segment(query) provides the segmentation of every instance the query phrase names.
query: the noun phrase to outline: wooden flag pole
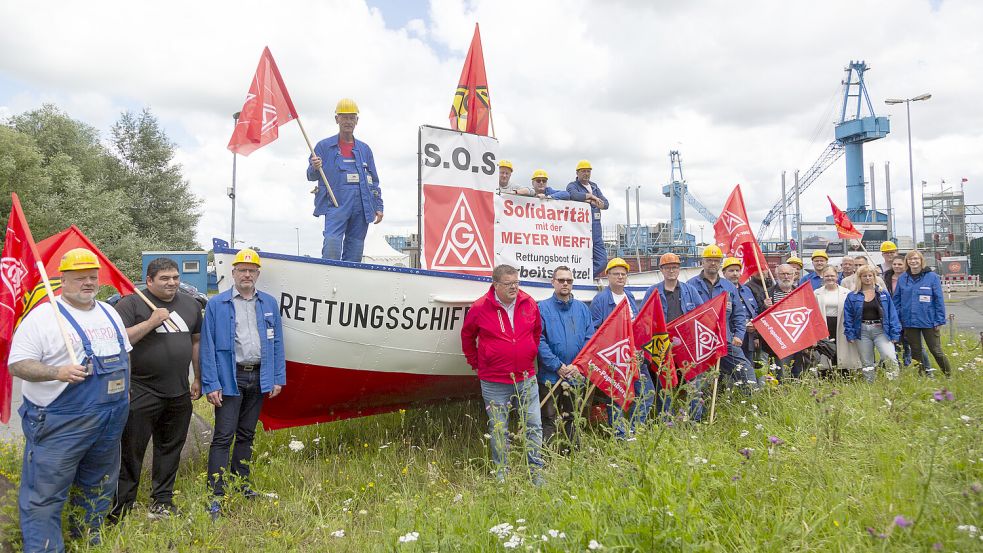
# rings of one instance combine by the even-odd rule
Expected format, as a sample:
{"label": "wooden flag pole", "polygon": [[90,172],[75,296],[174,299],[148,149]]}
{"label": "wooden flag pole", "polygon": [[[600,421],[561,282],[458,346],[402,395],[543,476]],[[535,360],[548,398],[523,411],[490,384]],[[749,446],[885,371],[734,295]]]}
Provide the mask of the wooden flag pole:
{"label": "wooden flag pole", "polygon": [[[157,309],[157,306],[150,301],[139,289],[134,286],[135,293],[150,307],[151,311]],[[170,315],[164,322],[165,325],[172,330],[178,333],[180,330],[174,321],[170,319]]]}
{"label": "wooden flag pole", "polygon": [[71,362],[75,365],[79,365],[79,363],[66,326],[64,318],[56,304],[56,299],[54,294],[43,263],[39,259],[36,263],[43,281],[48,299],[51,306],[55,311],[55,318],[64,341]]}
{"label": "wooden flag pole", "polygon": [[719,379],[720,360],[718,359],[715,366],[715,371],[716,373],[713,385],[710,414],[709,424],[712,424],[714,422],[715,414],[715,406],[717,395]]}
{"label": "wooden flag pole", "polygon": [[[323,167],[319,167],[318,171],[334,206],[339,208],[339,205],[323,170]],[[315,155],[314,149],[310,140],[300,120],[299,116],[297,115],[296,120],[304,138],[309,148],[311,155]]]}
{"label": "wooden flag pole", "polygon": [[550,388],[546,396],[541,400],[540,407],[541,409],[545,405],[549,398],[553,395],[555,391],[560,385],[563,379],[559,378],[555,384]]}

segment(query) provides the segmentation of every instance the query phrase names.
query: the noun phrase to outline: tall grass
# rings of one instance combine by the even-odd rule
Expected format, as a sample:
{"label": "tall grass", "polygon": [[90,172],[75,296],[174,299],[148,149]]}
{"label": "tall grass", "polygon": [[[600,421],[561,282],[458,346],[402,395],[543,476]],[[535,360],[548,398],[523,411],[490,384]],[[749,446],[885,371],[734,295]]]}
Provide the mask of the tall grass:
{"label": "tall grass", "polygon": [[[251,501],[229,495],[220,520],[213,523],[206,513],[205,459],[198,459],[178,476],[176,501],[183,514],[165,521],[151,522],[139,507],[121,525],[104,531],[104,544],[91,551],[505,551],[585,551],[593,547],[616,551],[983,551],[983,541],[967,527],[983,528],[983,354],[962,343],[953,348],[955,372],[951,378],[930,379],[907,370],[895,381],[879,377],[875,383],[808,379],[747,395],[721,390],[714,424],[693,424],[679,419],[640,427],[633,442],[613,439],[603,426],[587,427],[579,448],[566,457],[547,452],[546,485],[533,487],[527,471],[514,469],[501,485],[492,475],[485,418],[479,402],[466,402],[257,435],[253,467],[253,486],[278,497]],[[5,452],[0,470],[16,475],[20,467]],[[525,461],[522,447],[511,448],[510,465],[519,466]],[[210,410],[200,401],[196,407],[203,415]],[[69,547],[90,550],[77,541]]]}

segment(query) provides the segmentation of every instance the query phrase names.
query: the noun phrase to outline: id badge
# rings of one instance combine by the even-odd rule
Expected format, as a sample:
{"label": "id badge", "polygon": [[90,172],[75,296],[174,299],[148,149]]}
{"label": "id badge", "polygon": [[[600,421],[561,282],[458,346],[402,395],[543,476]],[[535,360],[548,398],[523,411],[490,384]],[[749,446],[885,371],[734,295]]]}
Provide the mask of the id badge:
{"label": "id badge", "polygon": [[275,330],[272,328],[268,328],[267,331],[267,339],[269,340],[273,340],[275,336]]}
{"label": "id badge", "polygon": [[930,303],[931,301],[931,296],[929,295],[919,295],[919,302],[926,303]]}
{"label": "id badge", "polygon": [[347,183],[352,184],[356,184],[360,182],[359,174],[355,173],[351,173],[347,174]]}
{"label": "id badge", "polygon": [[601,214],[599,211],[594,213],[594,219],[599,221],[601,218]]}
{"label": "id badge", "polygon": [[367,182],[369,185],[373,185],[374,183],[373,179],[371,174],[368,174],[367,177]]}
{"label": "id badge", "polygon": [[125,379],[109,380],[107,386],[107,394],[116,394],[124,391],[125,387]]}

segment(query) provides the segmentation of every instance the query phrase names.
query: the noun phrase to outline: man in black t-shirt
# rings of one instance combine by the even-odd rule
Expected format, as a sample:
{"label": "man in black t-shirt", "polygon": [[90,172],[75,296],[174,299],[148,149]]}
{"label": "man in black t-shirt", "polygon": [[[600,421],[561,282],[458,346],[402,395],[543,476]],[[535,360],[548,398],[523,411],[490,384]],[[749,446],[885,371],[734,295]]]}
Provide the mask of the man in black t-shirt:
{"label": "man in black t-shirt", "polygon": [[[171,258],[156,258],[148,264],[146,297],[157,307],[153,310],[136,294],[124,297],[115,306],[125,324],[128,337],[134,348],[131,354],[131,383],[129,416],[121,441],[121,465],[117,494],[110,520],[114,523],[126,515],[136,498],[145,453],[151,436],[154,443],[152,462],[152,487],[149,514],[151,518],[162,518],[174,513],[173,490],[181,452],[185,442],[192,412],[192,401],[202,396],[198,352],[203,315],[201,305],[189,295],[178,292],[180,277],[177,264]],[[189,384],[189,365],[194,369],[194,380]]]}

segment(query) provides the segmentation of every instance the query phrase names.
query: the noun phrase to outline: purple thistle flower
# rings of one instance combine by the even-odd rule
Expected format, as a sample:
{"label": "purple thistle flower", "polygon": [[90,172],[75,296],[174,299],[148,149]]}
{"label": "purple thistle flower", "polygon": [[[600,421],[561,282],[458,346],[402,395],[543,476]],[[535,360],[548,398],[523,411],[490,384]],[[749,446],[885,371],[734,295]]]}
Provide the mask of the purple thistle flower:
{"label": "purple thistle flower", "polygon": [[933,545],[933,550],[938,551],[942,551],[943,549],[943,544],[940,542],[935,542]]}
{"label": "purple thistle flower", "polygon": [[883,539],[887,537],[887,535],[883,533],[877,532],[874,528],[870,527],[867,527],[866,530],[871,537],[874,537]]}
{"label": "purple thistle flower", "polygon": [[908,520],[902,515],[897,515],[894,519],[894,524],[902,528],[906,528],[912,526],[913,522]]}
{"label": "purple thistle flower", "polygon": [[739,475],[735,475],[731,477],[732,482],[735,482],[741,479],[741,476]]}
{"label": "purple thistle flower", "polygon": [[970,490],[978,494],[982,492],[983,492],[983,484],[982,484],[978,482],[975,482],[970,485]]}
{"label": "purple thistle flower", "polygon": [[738,452],[748,460],[751,458],[752,450],[749,448],[743,448]]}
{"label": "purple thistle flower", "polygon": [[933,397],[937,402],[948,401],[954,401],[954,394],[946,388],[942,388],[944,389],[937,390],[933,393]]}
{"label": "purple thistle flower", "polygon": [[774,445],[781,445],[785,443],[782,439],[776,436],[772,435],[768,437],[769,442]]}

